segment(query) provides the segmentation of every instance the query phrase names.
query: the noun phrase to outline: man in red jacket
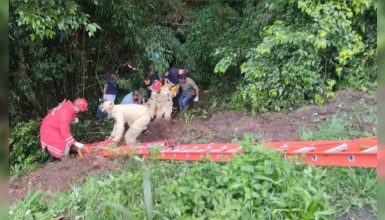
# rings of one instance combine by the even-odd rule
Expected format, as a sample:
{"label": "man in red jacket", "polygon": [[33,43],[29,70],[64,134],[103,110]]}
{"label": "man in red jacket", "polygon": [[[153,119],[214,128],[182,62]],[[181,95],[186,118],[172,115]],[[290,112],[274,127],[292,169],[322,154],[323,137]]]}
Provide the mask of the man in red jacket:
{"label": "man in red jacket", "polygon": [[49,153],[54,157],[59,159],[63,157],[65,158],[68,156],[70,148],[73,145],[81,149],[84,145],[80,143],[75,141],[70,131],[70,126],[71,122],[77,123],[78,119],[76,116],[77,113],[86,111],[88,104],[85,98],[77,98],[74,102],[68,101],[64,101],[56,107],[50,111],[43,120],[40,129],[40,139],[42,150],[48,149]]}

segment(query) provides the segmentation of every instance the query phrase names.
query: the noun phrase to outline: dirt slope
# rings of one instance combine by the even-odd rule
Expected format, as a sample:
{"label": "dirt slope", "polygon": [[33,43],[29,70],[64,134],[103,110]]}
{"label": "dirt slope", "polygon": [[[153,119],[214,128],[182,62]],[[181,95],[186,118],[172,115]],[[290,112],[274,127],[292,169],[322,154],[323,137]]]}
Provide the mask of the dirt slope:
{"label": "dirt slope", "polygon": [[[184,120],[180,117],[170,121],[158,120],[152,121],[148,128],[149,132],[148,136],[139,136],[140,141],[156,141],[166,139],[174,139],[181,143],[202,142],[200,143],[215,142],[228,142],[235,138],[242,138],[245,133],[252,133],[268,141],[293,140],[298,140],[298,130],[318,123],[336,115],[348,115],[359,110],[354,108],[357,104],[364,105],[368,104],[373,106],[376,102],[375,97],[361,92],[349,90],[337,93],[336,98],[331,100],[323,106],[308,106],[286,113],[266,113],[253,118],[250,114],[239,112],[227,112],[214,114],[205,120],[195,119],[193,118],[191,126],[187,126]],[[94,157],[90,158],[74,158],[61,162],[50,163],[18,179],[10,179],[10,197],[11,201],[24,197],[28,189],[40,187],[46,191],[67,190],[72,183],[82,183],[89,174],[97,175],[107,170],[113,170],[118,169],[110,159],[101,157]],[[376,124],[369,124],[356,121],[357,125],[363,130],[371,131],[375,128]]]}
{"label": "dirt slope", "polygon": [[[181,143],[202,142],[228,142],[235,138],[242,138],[244,134],[249,133],[257,135],[267,141],[298,140],[298,130],[307,127],[318,124],[334,116],[345,116],[358,111],[366,111],[366,109],[358,109],[357,106],[361,106],[368,105],[373,106],[376,102],[374,95],[370,95],[358,91],[350,90],[338,92],[335,98],[330,100],[323,106],[307,106],[287,113],[269,112],[253,118],[250,114],[245,112],[229,112],[217,113],[208,118],[207,120],[193,119],[190,130],[183,119],[181,118],[172,121],[156,120],[149,125],[149,135],[140,137],[141,141],[154,141],[166,139],[175,139]],[[376,125],[355,121],[350,121],[356,125],[363,131],[373,131]]]}

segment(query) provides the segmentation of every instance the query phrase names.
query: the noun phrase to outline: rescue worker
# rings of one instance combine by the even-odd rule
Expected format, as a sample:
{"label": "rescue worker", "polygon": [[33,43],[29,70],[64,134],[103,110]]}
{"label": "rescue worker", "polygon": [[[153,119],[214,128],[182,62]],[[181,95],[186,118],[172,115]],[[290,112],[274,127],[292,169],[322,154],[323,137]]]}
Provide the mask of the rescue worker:
{"label": "rescue worker", "polygon": [[83,149],[84,144],[77,142],[73,137],[70,131],[70,126],[71,122],[76,123],[80,120],[76,116],[77,113],[86,111],[88,104],[85,98],[77,98],[74,102],[68,101],[64,101],[56,107],[50,111],[48,113],[43,120],[40,127],[40,139],[42,150],[48,149],[48,152],[54,157],[59,159],[63,158],[63,159],[67,158],[71,146],[74,145],[78,148]]}
{"label": "rescue worker", "polygon": [[162,84],[159,80],[155,80],[152,86],[152,90],[151,97],[147,103],[148,106],[152,117],[156,116],[157,120],[163,117],[167,120],[171,119],[172,107],[173,104],[172,99],[172,94],[168,86],[162,86]]}
{"label": "rescue worker", "polygon": [[109,101],[105,101],[103,104],[103,111],[107,112],[108,116],[114,118],[115,122],[110,138],[113,142],[119,143],[122,137],[124,130],[124,125],[127,123],[129,126],[129,128],[125,135],[125,140],[126,144],[134,144],[137,138],[142,131],[146,130],[147,126],[151,119],[150,114],[147,108],[143,105],[133,104],[119,105],[115,105]]}

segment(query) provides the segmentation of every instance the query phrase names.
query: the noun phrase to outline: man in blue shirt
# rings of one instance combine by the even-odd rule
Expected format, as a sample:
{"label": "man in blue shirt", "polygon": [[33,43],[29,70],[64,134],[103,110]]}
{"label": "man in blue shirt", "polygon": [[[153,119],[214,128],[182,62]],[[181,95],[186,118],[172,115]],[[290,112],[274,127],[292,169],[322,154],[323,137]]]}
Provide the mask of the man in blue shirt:
{"label": "man in blue shirt", "polygon": [[126,95],[121,102],[121,104],[141,104],[143,103],[143,99],[140,94],[139,91],[136,90]]}
{"label": "man in blue shirt", "polygon": [[177,94],[173,99],[173,110],[175,110],[179,109],[179,105],[178,101],[180,97],[179,89],[180,87],[180,81],[181,77],[179,77],[187,71],[184,69],[175,68],[171,68],[165,73],[165,77],[168,83],[172,86],[176,86],[177,88]]}

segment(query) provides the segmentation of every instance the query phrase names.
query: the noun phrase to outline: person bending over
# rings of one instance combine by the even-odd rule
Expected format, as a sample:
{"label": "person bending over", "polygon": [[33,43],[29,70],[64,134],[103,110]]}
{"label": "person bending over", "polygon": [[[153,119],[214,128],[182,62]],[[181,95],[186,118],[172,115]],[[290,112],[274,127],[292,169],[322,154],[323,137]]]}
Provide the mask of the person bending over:
{"label": "person bending over", "polygon": [[125,140],[126,144],[133,144],[136,142],[136,138],[140,135],[142,131],[146,130],[147,126],[150,122],[151,118],[150,114],[148,110],[144,105],[134,104],[119,105],[115,105],[110,101],[105,101],[102,106],[103,107],[103,111],[107,112],[108,116],[114,118],[115,122],[110,138],[113,142],[119,143],[123,135],[124,131],[124,126],[126,123],[130,126],[125,135]]}
{"label": "person bending over", "polygon": [[71,122],[76,124],[79,120],[76,116],[77,113],[86,111],[88,104],[85,98],[77,98],[74,102],[68,101],[64,101],[56,107],[50,111],[48,113],[43,120],[40,127],[40,139],[41,145],[43,152],[46,148],[50,154],[54,157],[60,159],[67,159],[69,152],[71,146],[74,145],[79,148],[82,149],[84,145],[76,141],[73,137],[70,131],[70,126]]}

